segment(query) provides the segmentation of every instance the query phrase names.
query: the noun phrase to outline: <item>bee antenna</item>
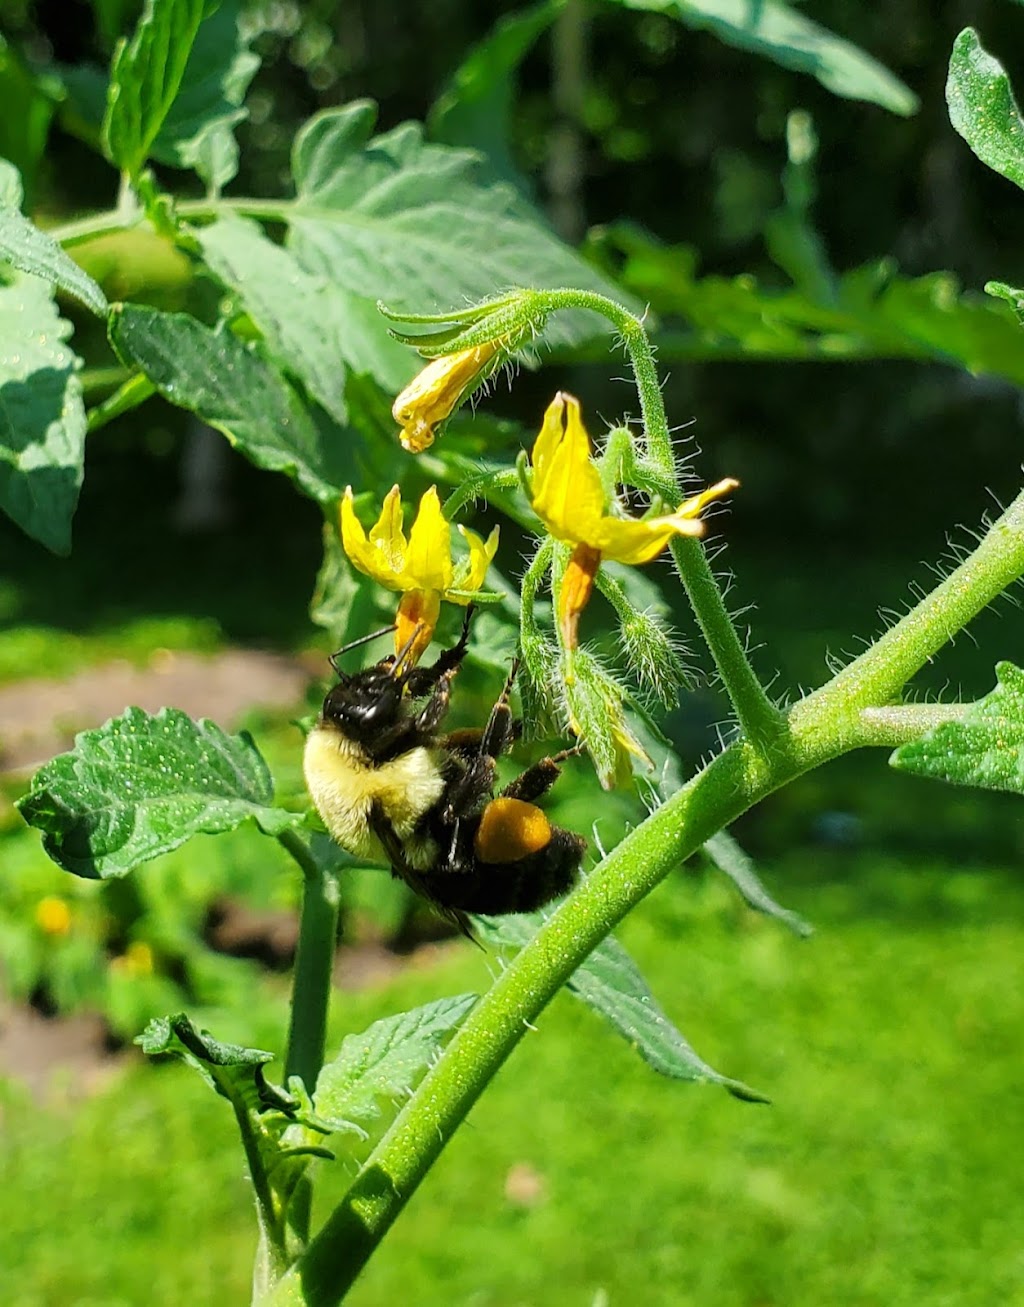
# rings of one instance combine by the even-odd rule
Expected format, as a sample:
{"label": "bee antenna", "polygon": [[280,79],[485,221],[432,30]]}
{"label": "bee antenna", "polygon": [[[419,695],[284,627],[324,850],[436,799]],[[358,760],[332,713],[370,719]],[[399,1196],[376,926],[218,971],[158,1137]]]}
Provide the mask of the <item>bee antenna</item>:
{"label": "bee antenna", "polygon": [[345,675],[338,666],[338,660],[352,650],[393,632],[397,629],[397,624],[392,624],[374,632],[348,643],[334,653],[329,656],[328,660],[332,668],[338,676],[345,679]]}
{"label": "bee antenna", "polygon": [[[409,638],[395,656],[391,674],[398,678],[404,674],[404,664],[407,660],[417,639],[423,628],[424,623],[418,623]],[[392,626],[392,630],[397,629]]]}

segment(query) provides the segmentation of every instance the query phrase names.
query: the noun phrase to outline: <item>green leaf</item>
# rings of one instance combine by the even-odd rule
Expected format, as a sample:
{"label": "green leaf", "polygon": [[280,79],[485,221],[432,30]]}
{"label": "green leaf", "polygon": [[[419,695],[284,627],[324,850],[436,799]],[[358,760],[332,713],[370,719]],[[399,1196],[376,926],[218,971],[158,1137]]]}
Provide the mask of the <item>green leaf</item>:
{"label": "green leaf", "polygon": [[132,39],[120,41],[113,58],[102,137],[107,156],[134,180],[141,170],[178,94],[204,12],[206,0],[146,0]]}
{"label": "green leaf", "polygon": [[244,343],[224,326],[212,331],[188,314],[171,314],[127,304],[115,306],[110,315],[110,340],[123,362],[140,367],[167,400],[196,413],[203,420],[221,431],[256,465],[290,474],[307,494],[322,502],[335,501],[352,478],[351,461],[342,432],[319,426],[297,395],[256,346]]}
{"label": "green leaf", "polygon": [[290,1098],[266,1083],[262,1067],[275,1059],[274,1053],[216,1041],[208,1032],[197,1030],[185,1013],[153,1019],[135,1042],[148,1057],[175,1057],[195,1069],[211,1088],[246,1110],[279,1110],[290,1103]]}
{"label": "green leaf", "polygon": [[62,94],[59,79],[48,74],[40,75],[32,73],[0,36],[0,101],[4,106],[4,113],[0,117],[0,156],[14,164],[24,179],[31,194],[37,167],[45,150],[50,124]]}
{"label": "green leaf", "polygon": [[0,507],[31,536],[58,554],[70,553],[71,525],[82,481],[86,416],[78,373],[81,361],[63,344],[71,332],[70,324],[60,317],[49,285],[37,278],[18,276],[9,285],[0,285]]}
{"label": "green leaf", "polygon": [[305,272],[292,253],[267,239],[257,224],[230,216],[195,232],[205,258],[218,278],[241,297],[245,309],[266,340],[269,353],[301,381],[310,395],[342,425],[348,420],[344,400],[345,372],[345,341],[352,328],[345,312],[345,299],[328,280]]}
{"label": "green leaf", "polygon": [[428,116],[428,130],[432,139],[451,145],[478,149],[486,155],[495,173],[510,179],[516,176],[517,170],[509,152],[510,123],[515,89],[515,75],[521,63],[534,44],[565,8],[565,0],[544,0],[530,9],[503,15],[485,39],[473,48],[432,107]]}
{"label": "green leaf", "polygon": [[239,31],[240,4],[235,0],[227,0],[200,24],[176,97],[150,150],[153,158],[176,167],[194,169],[215,192],[235,176],[238,169],[238,147],[232,129],[248,116],[242,106],[248,87],[260,64],[259,58],[248,50],[248,39]]}
{"label": "green leaf", "polygon": [[338,1130],[356,1121],[373,1119],[380,1115],[380,1097],[392,1100],[408,1092],[422,1072],[426,1070],[440,1048],[477,1000],[476,994],[464,994],[435,1001],[403,1013],[377,1021],[362,1033],[349,1035],[343,1040],[338,1055],[321,1070],[314,1099],[316,1114]]}
{"label": "green leaf", "polygon": [[[479,181],[477,155],[424,142],[420,125],[409,123],[370,139],[377,110],[366,101],[319,113],[298,133],[293,152],[293,169],[298,195],[285,216],[290,224],[289,241],[304,269],[363,296],[384,301],[399,315],[474,302],[516,286],[551,287],[569,285],[596,290],[621,301],[622,295],[553,235],[539,216],[509,185]],[[556,315],[545,335],[564,342],[593,337],[600,329],[593,315]]]}
{"label": "green leaf", "polygon": [[712,863],[731,880],[749,907],[784,923],[796,934],[802,937],[808,937],[813,934],[813,927],[795,912],[783,908],[772,899],[758,876],[753,862],[732,836],[723,829],[704,843],[703,851]]}
{"label": "green leaf", "polygon": [[956,784],[1024,794],[1024,671],[1007,660],[996,665],[997,687],[987,695],[967,707],[962,717],[934,728],[917,740],[901,746],[890,756],[890,765],[899,770]]}
{"label": "green leaf", "polygon": [[1024,189],[1024,127],[1009,80],[1001,64],[983,49],[975,31],[968,27],[956,38],[951,56],[946,87],[946,97],[951,123],[981,161]]}
{"label": "green leaf", "polygon": [[21,191],[16,172],[10,164],[0,160],[0,257],[21,271],[40,277],[70,295],[99,316],[104,316],[108,308],[106,299],[98,284],[79,267],[50,236],[39,229],[20,212]]}
{"label": "green leaf", "polygon": [[918,109],[918,99],[909,88],[867,53],[778,0],[611,0],[626,8],[665,14],[692,28],[709,30],[724,43],[753,52],[782,66],[813,76],[830,91],[845,98],[872,102],[906,117]]}
{"label": "green leaf", "polygon": [[[659,1006],[637,967],[625,950],[612,936],[607,936],[573,974],[565,986],[571,993],[599,1014],[630,1043],[653,1070],[670,1078],[690,1081],[709,1080],[724,1087],[736,1097],[753,1102],[767,1102],[763,1096],[741,1082],[721,1075],[700,1058]],[[545,918],[541,913],[513,916],[472,918],[483,938],[498,946],[510,946],[519,950],[530,942]]]}
{"label": "green leaf", "polygon": [[248,733],[230,736],[209,720],[194,721],[180,710],[165,708],[154,716],[130,707],[122,716],[76,736],[74,749],[46,763],[33,777],[29,794],[17,803],[24,820],[41,830],[46,853],[65,870],[87,878],[121,877],[140,864],[180,846],[195,834],[227,832],[252,817],[265,833],[273,835],[302,822],[302,815],[273,807],[273,782],[266,764]]}
{"label": "green leaf", "polygon": [[662,360],[733,358],[817,359],[902,358],[938,361],[1024,383],[1024,357],[1015,315],[1001,304],[962,290],[953,273],[939,272],[912,279],[901,277],[888,259],[842,273],[828,302],[820,302],[795,289],[771,290],[760,287],[751,275],[730,278],[697,276],[693,251],[683,246],[660,246],[652,237],[624,223],[605,230],[602,249],[626,255],[621,274],[625,286],[649,302],[655,314],[680,316],[688,323],[686,331],[660,332],[655,340]]}

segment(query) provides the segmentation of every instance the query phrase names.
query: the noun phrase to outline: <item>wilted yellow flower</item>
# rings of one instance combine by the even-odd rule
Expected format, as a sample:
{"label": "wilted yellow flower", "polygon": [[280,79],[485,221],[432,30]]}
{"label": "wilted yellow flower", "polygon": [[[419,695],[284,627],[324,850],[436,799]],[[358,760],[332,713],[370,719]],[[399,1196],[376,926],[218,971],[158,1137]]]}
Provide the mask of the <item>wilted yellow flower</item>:
{"label": "wilted yellow flower", "polygon": [[560,391],[548,408],[532,452],[531,505],[553,537],[575,545],[559,594],[559,620],[566,648],[575,648],[579,617],[592,592],[597,569],[604,558],[632,565],[647,563],[657,556],[675,535],[701,536],[706,528],[698,516],[706,505],[736,488],[739,482],[729,477],[684,502],[671,514],[634,518],[623,515],[614,503],[609,505],[599,473],[590,456],[590,442],[581,417],[579,400]]}
{"label": "wilted yellow flower", "polygon": [[36,906],[35,915],[36,924],[48,935],[65,935],[69,933],[72,922],[72,914],[68,903],[62,898],[55,896],[47,896],[40,900]]}
{"label": "wilted yellow flower", "polygon": [[400,440],[403,448],[414,453],[422,452],[434,441],[434,427],[448,418],[492,368],[507,342],[503,337],[474,347],[433,358],[397,397],[392,408],[393,416],[401,427]]}
{"label": "wilted yellow flower", "polygon": [[436,487],[431,487],[423,495],[407,540],[404,533],[400,491],[397,485],[387,492],[379,519],[367,535],[355,514],[352,488],[347,488],[341,504],[341,533],[344,550],[355,567],[386,588],[402,592],[396,620],[395,645],[397,652],[413,640],[407,659],[412,666],[429,645],[438,617],[442,599],[466,606],[482,587],[489,566],[496,552],[499,532],[496,526],[487,540],[460,524],[458,529],[468,545],[468,556],[456,567],[452,560],[450,524],[443,515]]}

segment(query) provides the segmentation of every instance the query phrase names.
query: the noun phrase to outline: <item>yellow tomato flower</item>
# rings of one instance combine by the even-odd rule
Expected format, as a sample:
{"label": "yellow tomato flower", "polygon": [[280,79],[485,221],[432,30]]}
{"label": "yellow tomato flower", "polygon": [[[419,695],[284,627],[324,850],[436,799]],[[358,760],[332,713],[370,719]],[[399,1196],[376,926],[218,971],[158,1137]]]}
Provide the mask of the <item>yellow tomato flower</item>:
{"label": "yellow tomato flower", "polygon": [[575,546],[559,595],[559,618],[565,646],[570,649],[576,646],[579,617],[592,592],[597,568],[605,557],[631,566],[649,562],[665,549],[674,535],[702,536],[705,528],[699,516],[705,505],[737,488],[739,482],[729,477],[684,502],[671,514],[634,518],[611,512],[598,470],[591,458],[590,440],[582,421],[578,399],[560,391],[548,408],[532,452],[531,505],[552,536]]}
{"label": "yellow tomato flower", "polygon": [[409,452],[420,453],[434,441],[434,428],[449,418],[458,406],[486,376],[507,344],[503,338],[432,359],[398,396],[391,412],[401,428],[400,439],[402,446]]}
{"label": "yellow tomato flower", "polygon": [[72,916],[68,903],[62,898],[55,896],[46,896],[37,903],[34,916],[36,923],[46,934],[63,936],[68,934],[71,928]]}
{"label": "yellow tomato flower", "polygon": [[397,652],[412,641],[407,657],[410,665],[416,663],[430,643],[439,614],[442,599],[466,606],[480,590],[497,549],[499,532],[496,526],[487,540],[462,525],[457,526],[468,546],[468,557],[457,566],[452,561],[450,525],[443,515],[436,487],[431,487],[423,495],[407,540],[404,532],[400,490],[396,484],[385,498],[380,516],[368,536],[355,514],[353,490],[348,486],[341,503],[341,536],[344,550],[355,567],[386,588],[403,593],[396,618],[395,646]]}

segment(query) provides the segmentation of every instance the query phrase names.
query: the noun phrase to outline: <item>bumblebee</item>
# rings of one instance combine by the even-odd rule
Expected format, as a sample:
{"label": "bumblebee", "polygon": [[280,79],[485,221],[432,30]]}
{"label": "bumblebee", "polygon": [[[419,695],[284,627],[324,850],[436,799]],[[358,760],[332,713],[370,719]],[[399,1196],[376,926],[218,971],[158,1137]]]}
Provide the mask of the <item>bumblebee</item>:
{"label": "bumblebee", "polygon": [[328,831],[343,848],[363,860],[382,863],[468,934],[467,913],[502,914],[532,911],[568,891],[576,878],[587,843],[581,836],[553,825],[536,803],[560,776],[560,764],[577,751],[573,748],[534,763],[495,795],[496,761],[521,734],[521,723],[513,719],[508,702],[518,666],[517,659],[484,728],[442,733],[439,729],[448,711],[452,683],[465,656],[472,613],[469,609],[459,641],[429,666],[408,666],[408,648],[350,676],[340,670],[337,653],[330,661],[340,680],[326,695],[320,717],[305,742],[304,771],[310,795]]}

